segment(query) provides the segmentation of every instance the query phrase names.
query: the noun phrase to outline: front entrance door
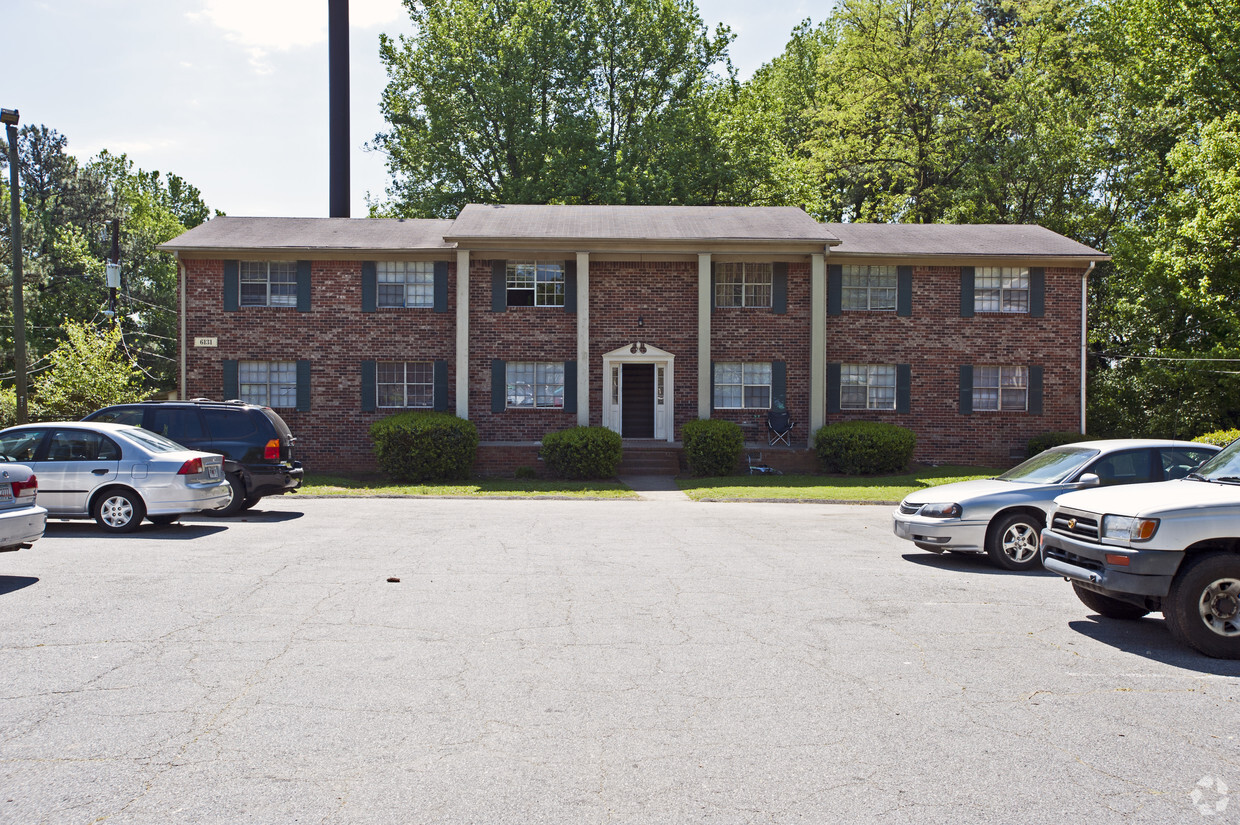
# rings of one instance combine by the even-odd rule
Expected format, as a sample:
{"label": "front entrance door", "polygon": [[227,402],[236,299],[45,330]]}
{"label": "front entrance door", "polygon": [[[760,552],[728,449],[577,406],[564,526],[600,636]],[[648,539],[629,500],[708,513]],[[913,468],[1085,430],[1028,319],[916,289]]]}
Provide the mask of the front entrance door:
{"label": "front entrance door", "polygon": [[651,364],[623,364],[622,369],[622,420],[621,435],[625,438],[653,438],[655,419],[655,366]]}

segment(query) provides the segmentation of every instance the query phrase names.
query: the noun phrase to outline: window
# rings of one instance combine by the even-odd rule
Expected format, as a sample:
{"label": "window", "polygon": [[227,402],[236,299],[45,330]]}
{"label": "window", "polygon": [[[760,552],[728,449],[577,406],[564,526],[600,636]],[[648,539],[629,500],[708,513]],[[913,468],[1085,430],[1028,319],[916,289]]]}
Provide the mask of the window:
{"label": "window", "polygon": [[296,361],[240,361],[237,366],[241,400],[262,406],[292,408],[296,407],[297,382],[296,373]]}
{"label": "window", "polygon": [[714,369],[715,386],[714,393],[714,407],[721,409],[771,409],[771,363],[716,363]]}
{"label": "window", "polygon": [[73,430],[53,430],[48,448],[47,461],[118,461],[121,457],[121,450],[112,440],[96,432],[72,429]]}
{"label": "window", "polygon": [[896,410],[896,397],[897,371],[895,365],[853,365],[843,364],[840,368],[840,408],[844,410]]}
{"label": "window", "polygon": [[240,263],[240,306],[297,306],[297,262],[277,262],[244,261]]}
{"label": "window", "polygon": [[1160,455],[1165,480],[1182,478],[1214,454],[1211,450],[1189,448],[1161,448]]}
{"label": "window", "polygon": [[1115,453],[1102,458],[1086,469],[1086,472],[1098,475],[1102,486],[1121,484],[1141,483],[1154,481],[1149,449],[1140,449]]}
{"label": "window", "polygon": [[376,370],[377,406],[381,408],[402,407],[431,408],[434,402],[434,383],[433,364],[429,362],[377,362]]}
{"label": "window", "polygon": [[853,311],[894,311],[897,307],[897,280],[898,268],[894,266],[844,266],[842,270],[841,293],[843,309]]}
{"label": "window", "polygon": [[1028,402],[1028,367],[979,366],[974,368],[974,378],[972,394],[973,409],[983,411],[1026,411]]}
{"label": "window", "polygon": [[34,430],[18,430],[9,432],[0,437],[0,454],[11,460],[28,462],[33,460],[47,430],[39,429]]}
{"label": "window", "polygon": [[989,267],[977,267],[974,273],[974,312],[1030,313],[1030,270],[1025,268]]}
{"label": "window", "polygon": [[409,308],[429,308],[434,306],[434,262],[380,262],[376,264],[377,282],[377,306],[382,307]]}
{"label": "window", "polygon": [[564,401],[564,362],[539,363],[531,362],[511,362],[506,365],[506,407],[511,408],[562,408]]}
{"label": "window", "polygon": [[715,306],[727,308],[746,307],[763,307],[768,308],[772,306],[773,266],[769,263],[717,263],[715,270]]}
{"label": "window", "polygon": [[506,283],[507,293],[506,300],[508,306],[564,307],[565,302],[565,275],[563,262],[516,262],[508,261],[507,266]]}

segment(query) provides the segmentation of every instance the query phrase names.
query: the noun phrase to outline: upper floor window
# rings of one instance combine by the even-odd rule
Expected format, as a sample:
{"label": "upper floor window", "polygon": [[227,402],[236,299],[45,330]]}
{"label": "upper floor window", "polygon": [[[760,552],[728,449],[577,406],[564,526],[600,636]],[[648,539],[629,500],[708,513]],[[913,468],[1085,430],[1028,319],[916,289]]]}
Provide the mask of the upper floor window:
{"label": "upper floor window", "polygon": [[506,407],[511,408],[562,408],[564,404],[564,362],[508,362],[506,366]]}
{"label": "upper floor window", "polygon": [[846,410],[894,410],[896,405],[897,371],[895,365],[854,365],[842,364],[840,368],[840,408]]}
{"label": "upper floor window", "polygon": [[376,264],[377,280],[377,306],[397,308],[429,308],[434,306],[434,262],[380,262]]}
{"label": "upper floor window", "polygon": [[276,408],[295,408],[297,404],[297,374],[295,361],[239,361],[238,366],[238,378],[241,401]]}
{"label": "upper floor window", "polygon": [[1007,366],[975,366],[973,372],[972,405],[974,411],[1025,411],[1028,407],[1029,371],[1027,367]]}
{"label": "upper floor window", "polygon": [[841,292],[842,309],[852,311],[894,311],[897,307],[897,280],[898,268],[894,266],[881,266],[849,265],[842,268]]}
{"label": "upper floor window", "polygon": [[382,408],[431,408],[434,403],[434,371],[432,362],[377,362],[376,370],[377,407]]}
{"label": "upper floor window", "polygon": [[297,306],[297,265],[295,261],[240,261],[240,306]]}
{"label": "upper floor window", "polygon": [[772,307],[773,268],[771,263],[749,263],[734,262],[715,264],[715,306],[724,308],[747,307]]}
{"label": "upper floor window", "polygon": [[562,307],[565,303],[565,274],[563,262],[520,262],[508,261],[506,267],[506,305],[513,306]]}
{"label": "upper floor window", "polygon": [[721,409],[770,409],[772,389],[772,368],[770,362],[764,363],[715,363],[714,368],[714,407]]}
{"label": "upper floor window", "polygon": [[998,267],[976,267],[974,275],[974,312],[1030,313],[1030,271],[1026,268]]}

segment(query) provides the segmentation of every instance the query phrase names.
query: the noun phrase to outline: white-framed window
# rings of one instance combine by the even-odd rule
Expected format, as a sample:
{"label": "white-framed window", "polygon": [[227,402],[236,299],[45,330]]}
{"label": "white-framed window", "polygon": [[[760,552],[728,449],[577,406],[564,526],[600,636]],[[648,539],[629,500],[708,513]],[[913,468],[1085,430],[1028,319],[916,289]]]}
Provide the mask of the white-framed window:
{"label": "white-framed window", "polygon": [[376,266],[377,282],[377,306],[387,308],[429,308],[434,306],[434,262],[396,262],[378,262]]}
{"label": "white-framed window", "polygon": [[376,379],[377,407],[382,408],[431,408],[434,403],[434,371],[432,362],[385,362],[381,361],[376,364]]}
{"label": "white-framed window", "polygon": [[770,363],[753,363],[723,362],[714,364],[714,407],[718,409],[771,409],[771,381],[772,371]]}
{"label": "white-framed window", "polygon": [[241,400],[250,403],[277,408],[296,408],[297,382],[296,361],[239,361],[238,366],[239,387]]}
{"label": "white-framed window", "polygon": [[773,264],[767,263],[723,262],[715,264],[715,303],[716,307],[731,308],[748,307],[771,308],[772,301]]}
{"label": "white-framed window", "polygon": [[562,408],[564,404],[564,362],[508,362],[505,367],[506,389],[507,398],[506,403],[507,408]]}
{"label": "white-framed window", "polygon": [[897,371],[895,365],[855,365],[843,364],[840,368],[840,408],[844,410],[894,410],[896,406]]}
{"label": "white-framed window", "polygon": [[998,267],[976,267],[974,277],[974,312],[1013,313],[1028,313],[1030,309],[1030,271],[1026,268]]}
{"label": "white-framed window", "polygon": [[276,307],[297,306],[297,265],[295,261],[239,261],[240,306],[267,306]]}
{"label": "white-framed window", "polygon": [[974,366],[972,401],[974,411],[1026,411],[1028,406],[1029,372],[1027,367],[1009,366]]}
{"label": "white-framed window", "polygon": [[842,268],[841,285],[841,306],[844,311],[895,311],[897,307],[897,280],[898,268],[894,266],[860,265],[847,265]]}
{"label": "white-framed window", "polygon": [[506,302],[509,306],[563,307],[565,302],[565,274],[563,262],[509,261],[506,266],[506,285],[507,293]]}

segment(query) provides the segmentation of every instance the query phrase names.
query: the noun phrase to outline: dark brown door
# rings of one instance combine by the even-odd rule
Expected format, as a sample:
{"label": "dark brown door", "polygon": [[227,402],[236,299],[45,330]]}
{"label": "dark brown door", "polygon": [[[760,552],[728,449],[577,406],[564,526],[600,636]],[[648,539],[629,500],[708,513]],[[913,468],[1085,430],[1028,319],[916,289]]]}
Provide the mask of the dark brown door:
{"label": "dark brown door", "polygon": [[654,438],[654,385],[655,367],[651,364],[624,364],[622,368],[622,438]]}

